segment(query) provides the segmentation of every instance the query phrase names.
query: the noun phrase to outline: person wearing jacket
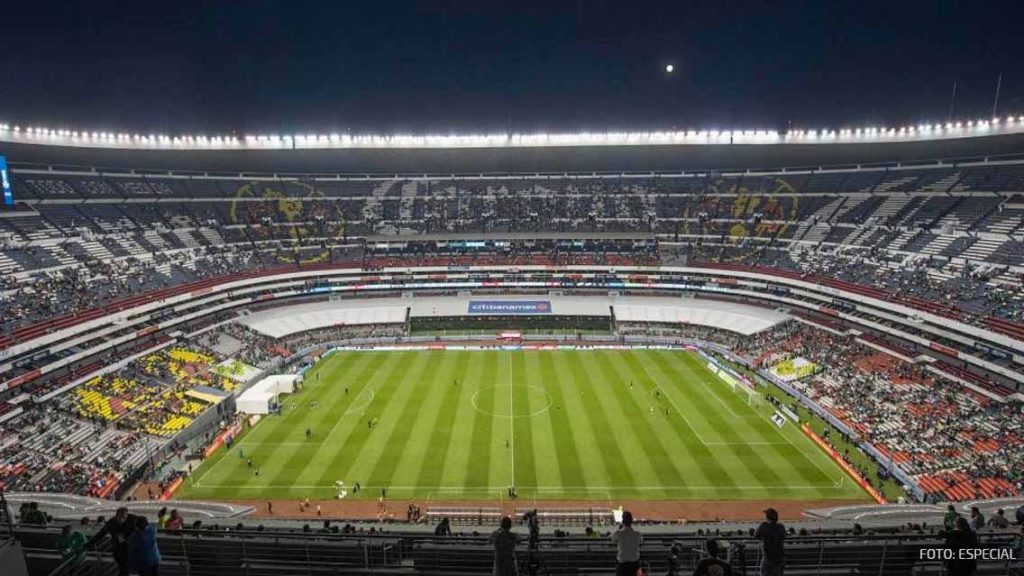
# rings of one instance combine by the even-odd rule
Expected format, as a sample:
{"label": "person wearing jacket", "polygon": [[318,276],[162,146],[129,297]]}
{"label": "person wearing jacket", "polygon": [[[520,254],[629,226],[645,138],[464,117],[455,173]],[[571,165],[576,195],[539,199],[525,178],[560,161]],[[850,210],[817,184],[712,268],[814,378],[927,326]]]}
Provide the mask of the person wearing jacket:
{"label": "person wearing jacket", "polygon": [[135,520],[134,529],[130,537],[130,556],[131,564],[140,576],[158,576],[158,570],[161,559],[156,540],[156,525],[148,523],[145,517],[139,516]]}
{"label": "person wearing jacket", "polygon": [[136,516],[129,513],[127,507],[121,507],[116,510],[115,516],[104,523],[103,527],[86,543],[86,548],[91,548],[105,537],[109,535],[111,539],[111,548],[113,557],[117,565],[119,576],[129,576],[129,539],[133,532]]}

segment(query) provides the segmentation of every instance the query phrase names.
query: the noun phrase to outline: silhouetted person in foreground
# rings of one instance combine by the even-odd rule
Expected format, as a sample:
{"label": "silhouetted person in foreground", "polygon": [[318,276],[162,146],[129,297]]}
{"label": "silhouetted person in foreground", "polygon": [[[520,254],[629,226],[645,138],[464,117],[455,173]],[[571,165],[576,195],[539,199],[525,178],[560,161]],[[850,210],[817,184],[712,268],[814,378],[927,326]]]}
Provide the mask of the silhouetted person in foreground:
{"label": "silhouetted person in foreground", "polygon": [[514,576],[517,572],[515,555],[514,553],[517,539],[515,534],[511,532],[512,524],[512,520],[509,516],[505,516],[501,519],[500,528],[492,533],[489,539],[494,548],[494,554],[493,576]]}
{"label": "silhouetted person in foreground", "polygon": [[111,537],[111,546],[113,558],[118,567],[118,576],[129,576],[129,554],[130,548],[129,541],[133,531],[136,516],[129,513],[127,507],[121,507],[116,510],[115,516],[106,522],[101,529],[85,545],[89,549],[108,535]]}
{"label": "silhouetted person in foreground", "polygon": [[156,525],[148,523],[144,516],[135,516],[134,530],[130,538],[131,563],[140,576],[158,576],[158,571],[161,558],[157,545],[156,536]]}
{"label": "silhouetted person in foreground", "polygon": [[784,527],[779,521],[778,512],[772,508],[764,510],[766,521],[760,524],[755,533],[755,537],[761,542],[762,549],[761,576],[782,576],[784,572],[785,558],[784,544],[786,532]]}
{"label": "silhouetted person in foreground", "polygon": [[693,573],[696,576],[732,576],[732,570],[730,565],[718,558],[719,552],[718,542],[713,539],[708,539],[705,543],[705,549],[709,557],[700,560],[697,564]]}
{"label": "silhouetted person in foreground", "polygon": [[641,534],[632,528],[633,516],[631,512],[625,511],[622,516],[622,521],[617,531],[611,534],[612,542],[617,545],[616,566],[616,576],[636,576],[640,563],[640,547],[642,540]]}
{"label": "silhouetted person in foreground", "polygon": [[954,530],[946,534],[945,546],[953,552],[953,558],[947,561],[946,566],[948,576],[968,576],[974,574],[977,570],[977,562],[972,558],[960,558],[960,550],[979,549],[979,541],[968,520],[962,517],[957,517]]}

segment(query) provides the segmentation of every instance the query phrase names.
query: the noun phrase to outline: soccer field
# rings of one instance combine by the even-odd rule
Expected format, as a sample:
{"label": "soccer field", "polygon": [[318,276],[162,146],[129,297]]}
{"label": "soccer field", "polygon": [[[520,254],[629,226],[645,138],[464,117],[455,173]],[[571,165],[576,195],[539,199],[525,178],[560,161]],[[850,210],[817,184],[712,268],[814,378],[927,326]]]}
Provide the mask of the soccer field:
{"label": "soccer field", "polygon": [[[769,421],[770,405],[749,406],[746,395],[734,391],[705,367],[706,361],[694,352],[662,350],[531,351],[419,351],[342,351],[329,356],[307,372],[302,392],[284,398],[284,415],[266,417],[228,450],[222,450],[201,465],[179,493],[180,498],[225,499],[335,498],[335,482],[361,483],[363,491],[350,497],[376,499],[386,487],[388,497],[436,500],[501,499],[513,483],[522,499],[766,500],[865,499],[867,495],[789,421],[782,430]],[[258,476],[246,466],[246,457],[261,469]],[[306,427],[313,428],[313,439],[306,439]]]}

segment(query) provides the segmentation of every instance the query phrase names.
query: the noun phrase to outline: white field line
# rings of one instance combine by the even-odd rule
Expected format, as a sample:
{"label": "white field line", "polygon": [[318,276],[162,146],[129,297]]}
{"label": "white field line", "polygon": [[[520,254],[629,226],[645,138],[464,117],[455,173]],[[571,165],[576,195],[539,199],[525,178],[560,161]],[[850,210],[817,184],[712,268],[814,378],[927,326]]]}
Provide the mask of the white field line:
{"label": "white field line", "polygon": [[511,469],[511,486],[515,487],[515,448],[514,425],[515,421],[514,406],[514,398],[512,380],[512,354],[508,352],[508,358],[509,374],[508,378],[510,401],[509,423],[510,427],[510,447]]}
{"label": "white field line", "polygon": [[[826,477],[831,477],[830,471],[823,468],[812,455],[809,455],[804,448],[793,441],[778,427],[772,426],[771,428],[774,434],[782,438],[785,442],[774,443],[772,442],[742,442],[736,444],[765,445],[790,445],[816,468]],[[745,409],[750,412],[755,416],[761,416],[752,406],[746,405]],[[713,397],[725,406],[725,401],[720,399],[715,391],[708,391]],[[701,366],[710,376],[714,376],[708,371]],[[845,473],[841,472],[841,478],[845,477]],[[809,442],[804,443],[809,445]]]}
{"label": "white field line", "polygon": [[[357,396],[361,396],[365,392],[370,391],[370,399],[356,407],[350,406],[341,416],[323,440],[311,442],[258,442],[258,445],[277,445],[281,446],[298,445],[319,445],[325,443],[335,431],[337,427],[348,415],[356,410],[362,410],[369,406],[375,397],[374,391],[369,389],[370,382],[367,383]],[[202,485],[201,481],[227,459],[228,455],[224,453],[224,456],[208,469],[204,472],[202,476],[194,480],[193,485],[197,487],[218,487],[215,485]],[[251,431],[248,435],[236,444],[237,448],[242,448],[252,437]],[[310,386],[312,392],[318,391],[322,384],[318,379],[314,386]],[[295,410],[302,410],[301,405],[295,408]]]}
{"label": "white field line", "polygon": [[[557,493],[564,492],[600,492],[607,496],[613,491],[681,491],[704,490],[754,490],[777,489],[808,490],[837,489],[842,487],[842,481],[836,484],[810,485],[745,485],[735,486],[713,485],[663,486],[600,486],[578,487],[544,486],[540,487],[520,486],[519,489],[526,491]],[[249,485],[239,486],[219,484],[221,485],[204,485],[208,488],[228,488],[242,490],[256,490],[272,488],[292,488],[301,489],[334,488],[334,484],[316,485],[267,485],[253,486]],[[430,488],[430,492],[471,492],[494,491],[501,493],[508,486],[486,486],[476,487],[443,486]],[[409,490],[423,490],[422,486],[387,485],[388,490],[404,491]],[[363,488],[376,488],[385,486],[375,486],[367,485]]]}
{"label": "white field line", "polygon": [[658,383],[657,379],[651,377],[650,373],[648,372],[647,367],[640,363],[640,367],[645,376],[653,382],[656,389],[667,399],[673,408],[683,419],[692,430],[699,441],[706,446],[708,444],[701,435],[699,431],[679,408],[670,395],[665,392]]}

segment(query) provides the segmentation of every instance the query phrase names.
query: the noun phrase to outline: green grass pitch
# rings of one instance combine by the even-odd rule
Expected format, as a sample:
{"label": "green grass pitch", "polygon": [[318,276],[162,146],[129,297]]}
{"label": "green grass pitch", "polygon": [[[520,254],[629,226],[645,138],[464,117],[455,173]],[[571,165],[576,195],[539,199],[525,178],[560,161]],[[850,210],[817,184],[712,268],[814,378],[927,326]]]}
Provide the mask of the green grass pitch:
{"label": "green grass pitch", "polygon": [[[284,398],[284,415],[265,418],[228,450],[221,450],[200,466],[178,495],[190,499],[336,498],[335,481],[360,482],[364,490],[355,497],[376,499],[386,487],[388,497],[439,500],[501,499],[514,483],[521,499],[767,500],[866,499],[864,492],[790,422],[781,430],[769,421],[770,405],[749,407],[746,396],[735,392],[705,368],[705,361],[694,352],[660,350],[525,351],[341,351],[327,357],[307,373],[302,391]],[[239,451],[261,469],[257,477]],[[312,440],[305,437],[307,426],[315,431]]]}

